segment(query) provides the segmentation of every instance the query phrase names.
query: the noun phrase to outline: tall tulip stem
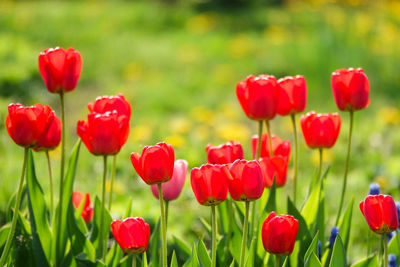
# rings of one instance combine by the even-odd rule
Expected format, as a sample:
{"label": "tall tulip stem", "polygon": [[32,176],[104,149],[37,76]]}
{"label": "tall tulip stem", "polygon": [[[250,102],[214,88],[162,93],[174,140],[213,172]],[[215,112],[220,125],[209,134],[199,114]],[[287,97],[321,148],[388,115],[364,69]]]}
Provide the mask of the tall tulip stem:
{"label": "tall tulip stem", "polygon": [[64,94],[62,91],[58,94],[60,95],[61,117],[62,126],[61,137],[61,147],[60,180],[59,203],[59,213],[57,225],[56,238],[56,266],[59,266],[60,255],[61,253],[60,249],[61,243],[60,245],[61,239],[60,241],[61,235],[61,229],[63,209],[62,205],[63,203],[62,199],[63,199],[64,174],[65,152],[65,107]]}
{"label": "tall tulip stem", "polygon": [[383,242],[384,258],[384,267],[387,267],[388,265],[388,248],[387,235],[385,234],[383,234]]}
{"label": "tall tulip stem", "polygon": [[107,239],[108,238],[103,236],[105,231],[104,227],[105,221],[104,223],[105,211],[105,194],[106,184],[107,164],[107,157],[105,154],[103,157],[103,165],[104,163],[103,170],[102,193],[102,203],[100,220],[99,239],[99,249],[100,253],[99,254],[102,259],[103,259],[104,263],[105,261],[107,247],[106,245]]}
{"label": "tall tulip stem", "polygon": [[137,257],[136,253],[133,253],[132,258],[132,267],[136,267]]}
{"label": "tall tulip stem", "polygon": [[293,203],[296,204],[297,183],[298,169],[298,147],[297,132],[296,123],[295,114],[292,114],[291,117],[292,125],[293,129],[294,141],[294,147],[295,145],[294,152],[294,160],[293,158],[294,166],[294,172],[293,191]]}
{"label": "tall tulip stem", "polygon": [[258,142],[256,156],[255,160],[258,160],[260,158],[261,154],[261,143],[262,137],[263,125],[263,121],[259,121],[258,138]]}
{"label": "tall tulip stem", "polygon": [[165,200],[165,218],[166,230],[167,232],[168,222],[169,206],[169,201],[167,200]]}
{"label": "tall tulip stem", "polygon": [[50,159],[49,152],[47,149],[45,152],[47,160],[48,170],[49,174],[49,178],[50,194],[50,216],[51,220],[54,215],[54,200],[53,183],[52,174],[51,163]]}
{"label": "tall tulip stem", "polygon": [[212,267],[216,267],[216,254],[217,244],[216,239],[217,233],[216,218],[215,205],[213,205],[211,206],[212,212],[212,259]]}
{"label": "tall tulip stem", "polygon": [[[317,176],[317,184],[318,184],[321,178],[322,171],[323,155],[323,148],[319,148],[319,164]],[[335,225],[337,225],[336,223]]]}
{"label": "tall tulip stem", "polygon": [[349,134],[347,152],[345,167],[345,170],[342,188],[341,198],[339,208],[336,219],[335,225],[339,225],[338,224],[343,206],[344,198],[346,189],[348,172],[349,167],[350,155],[351,149],[352,133],[353,129],[354,113],[353,111],[350,111],[350,119]]}
{"label": "tall tulip stem", "polygon": [[226,241],[226,247],[225,249],[227,254],[229,251],[229,246],[231,239],[232,233],[232,229],[233,211],[233,206],[232,199],[229,195],[227,199],[228,211],[228,218],[232,218],[228,220],[228,231]]}
{"label": "tall tulip stem", "polygon": [[162,190],[161,183],[159,183],[158,186],[159,199],[160,203],[161,219],[161,223],[162,233],[161,231],[162,239],[162,265],[163,267],[167,267],[167,249],[166,230],[165,214],[164,205],[164,201],[162,195]]}
{"label": "tall tulip stem", "polygon": [[240,267],[244,267],[245,256],[247,243],[248,227],[249,208],[250,203],[249,201],[245,201],[245,215],[243,227],[243,231],[242,242],[240,260]]}
{"label": "tall tulip stem", "polygon": [[19,183],[17,194],[15,203],[13,216],[10,230],[7,239],[2,255],[0,259],[0,266],[5,266],[5,263],[7,259],[9,251],[10,250],[13,239],[17,221],[19,211],[19,207],[21,203],[22,194],[22,190],[24,181],[24,178],[26,167],[27,156],[29,149],[25,147],[23,163],[22,167],[22,171]]}
{"label": "tall tulip stem", "polygon": [[270,127],[270,121],[268,120],[264,123],[266,123],[266,127],[268,135],[269,144],[270,156],[271,158],[274,155],[272,143],[272,137]]}
{"label": "tall tulip stem", "polygon": [[275,255],[275,267],[279,267],[280,266],[280,262],[279,255]]}
{"label": "tall tulip stem", "polygon": [[113,158],[112,173],[110,185],[109,200],[108,206],[108,210],[111,212],[112,199],[113,191],[113,186],[115,177],[116,169],[116,163],[117,155],[114,155]]}

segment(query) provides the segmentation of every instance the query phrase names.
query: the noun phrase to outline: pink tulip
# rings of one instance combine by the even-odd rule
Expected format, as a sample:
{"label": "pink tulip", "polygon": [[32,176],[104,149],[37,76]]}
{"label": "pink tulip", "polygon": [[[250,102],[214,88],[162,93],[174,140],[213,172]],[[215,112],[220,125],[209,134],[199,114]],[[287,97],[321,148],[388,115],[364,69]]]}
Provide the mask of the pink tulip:
{"label": "pink tulip", "polygon": [[[186,177],[188,165],[188,161],[181,159],[177,159],[174,164],[174,168],[172,177],[168,182],[162,183],[162,190],[163,198],[168,201],[170,201],[176,199],[180,194],[184,185]],[[155,184],[150,186],[153,194],[157,199],[159,198],[158,189],[157,185]]]}

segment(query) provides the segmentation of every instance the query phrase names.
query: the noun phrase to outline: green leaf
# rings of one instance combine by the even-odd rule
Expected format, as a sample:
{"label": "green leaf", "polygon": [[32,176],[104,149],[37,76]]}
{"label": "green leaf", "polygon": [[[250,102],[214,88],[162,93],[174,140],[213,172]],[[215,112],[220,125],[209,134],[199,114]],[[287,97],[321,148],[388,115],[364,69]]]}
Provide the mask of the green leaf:
{"label": "green leaf", "polygon": [[332,267],[340,267],[347,266],[346,257],[346,252],[341,238],[339,234],[338,234],[336,238],[336,240],[333,247],[332,255],[329,266]]}
{"label": "green leaf", "polygon": [[[142,254],[142,267],[148,267],[147,258],[147,253],[145,252],[143,253]],[[127,214],[130,214],[130,209],[129,207],[129,213]],[[132,200],[132,198],[129,199]]]}
{"label": "green leaf", "polygon": [[207,220],[202,217],[200,217],[200,221],[203,226],[208,234],[209,235],[211,236],[211,226],[207,221]]}
{"label": "green leaf", "polygon": [[264,208],[264,211],[268,213],[272,212],[273,211],[277,211],[276,198],[276,181],[274,177],[273,185],[270,188],[269,195],[267,203]]}
{"label": "green leaf", "polygon": [[[96,249],[96,258],[100,257],[99,244],[98,246],[99,240],[99,231],[101,223],[101,214],[102,204],[99,198],[96,195],[95,200],[93,222],[93,224],[92,231],[89,238],[93,245]],[[112,219],[107,209],[108,208],[105,208],[104,221],[103,237],[108,237],[110,226]]]}
{"label": "green leaf", "polygon": [[345,249],[347,251],[349,243],[350,237],[350,233],[352,218],[353,205],[354,201],[354,196],[351,201],[348,205],[342,218],[340,222],[339,223],[339,227],[342,238],[344,243]]}
{"label": "green leaf", "polygon": [[[230,196],[228,196],[228,199],[217,206],[219,218],[218,223],[219,223],[218,228],[221,232],[221,234],[224,234],[228,232],[229,223],[230,221],[229,214],[228,216],[229,210]],[[232,212],[234,212],[233,206],[232,208]]]}
{"label": "green leaf", "polygon": [[191,250],[189,246],[182,240],[178,237],[177,236],[173,236],[174,242],[177,246],[178,250],[185,255],[185,258],[188,258],[191,254]]}
{"label": "green leaf", "polygon": [[32,243],[35,260],[38,266],[48,266],[51,258],[51,233],[47,218],[47,213],[45,200],[44,196],[43,191],[36,177],[35,169],[34,164],[33,155],[30,149],[28,153],[27,168],[26,172],[27,176],[28,200],[28,204],[30,216],[30,220],[33,239]]}
{"label": "green leaf", "polygon": [[[242,237],[242,232],[237,223],[233,223],[232,226],[232,235],[231,240],[229,244],[229,248],[232,255],[236,262],[240,262],[241,245]],[[238,216],[239,216],[237,212],[235,212],[233,217]],[[235,222],[237,221],[233,218],[231,219]]]}
{"label": "green leaf", "polygon": [[192,248],[191,263],[191,267],[200,267],[199,260],[198,262],[197,250],[195,246],[195,245],[194,243]]}
{"label": "green leaf", "polygon": [[396,230],[396,234],[390,241],[388,245],[388,253],[391,254],[400,255],[400,235],[398,230]]}
{"label": "green leaf", "polygon": [[161,265],[160,262],[161,264],[160,254],[158,253],[160,250],[160,219],[159,219],[150,237],[149,244],[149,251],[151,258],[150,264],[148,264],[152,267],[157,267]]}
{"label": "green leaf", "polygon": [[366,258],[359,261],[350,266],[353,267],[374,267],[379,266],[379,262],[378,257],[376,254],[373,254]]}
{"label": "green leaf", "polygon": [[172,258],[171,260],[170,267],[178,267],[178,264],[175,252],[175,249],[172,254]]}
{"label": "green leaf", "polygon": [[322,265],[315,253],[313,250],[312,252],[305,263],[305,267],[322,267]]}
{"label": "green leaf", "polygon": [[0,248],[1,248],[5,245],[11,226],[11,224],[5,224],[7,225],[3,225],[0,229]]}
{"label": "green leaf", "polygon": [[203,241],[201,240],[200,239],[197,243],[197,252],[198,260],[200,264],[200,266],[205,267],[211,267],[211,259],[208,253]]}
{"label": "green leaf", "polygon": [[256,240],[254,237],[251,242],[250,248],[247,253],[247,257],[245,266],[248,267],[253,267],[255,254],[254,251],[255,248],[254,248]]}
{"label": "green leaf", "polygon": [[318,253],[318,231],[317,233],[314,237],[309,247],[304,256],[304,262],[306,263],[309,259],[309,258],[313,252],[316,256]]}
{"label": "green leaf", "polygon": [[[75,177],[80,148],[81,141],[78,140],[73,149],[70,157],[68,163],[67,170],[66,174],[64,178],[63,193],[63,197],[61,200],[63,209],[60,211],[59,207],[61,206],[59,202],[58,205],[56,215],[61,217],[61,224],[60,229],[61,237],[60,256],[64,255],[66,249],[67,241],[67,225],[68,207],[70,202],[72,202],[72,197],[73,185]],[[58,227],[53,227],[56,232]]]}

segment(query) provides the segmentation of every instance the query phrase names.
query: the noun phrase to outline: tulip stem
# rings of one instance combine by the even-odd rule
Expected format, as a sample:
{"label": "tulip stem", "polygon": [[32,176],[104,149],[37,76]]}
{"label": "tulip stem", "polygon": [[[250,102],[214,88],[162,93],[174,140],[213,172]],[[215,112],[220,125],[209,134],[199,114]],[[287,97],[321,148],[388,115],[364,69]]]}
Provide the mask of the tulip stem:
{"label": "tulip stem", "polygon": [[229,246],[231,238],[232,233],[232,229],[233,211],[233,206],[232,199],[229,195],[228,198],[228,204],[227,202],[228,208],[228,215],[230,219],[228,221],[228,231],[226,239],[226,252],[224,253],[228,253],[229,251]]}
{"label": "tulip stem", "polygon": [[162,196],[162,192],[161,183],[159,183],[158,186],[159,199],[160,203],[161,217],[161,221],[162,233],[161,231],[162,239],[162,265],[163,267],[167,267],[167,248],[166,231],[166,227],[164,209],[164,201]]}
{"label": "tulip stem", "polygon": [[133,253],[132,256],[132,267],[136,267],[137,257],[136,253]]}
{"label": "tulip stem", "polygon": [[350,118],[349,135],[346,160],[345,166],[345,170],[342,188],[341,198],[338,213],[336,219],[335,225],[338,225],[338,220],[339,222],[341,212],[342,210],[344,199],[346,189],[348,172],[349,166],[350,155],[351,149],[351,144],[353,127],[354,113],[351,109],[350,112]]}
{"label": "tulip stem", "polygon": [[110,187],[109,198],[108,209],[110,213],[111,211],[112,199],[113,191],[113,187],[114,181],[116,170],[116,162],[117,154],[113,156],[112,174],[111,178]]}
{"label": "tulip stem", "polygon": [[273,157],[274,153],[272,143],[272,137],[270,127],[270,123],[268,119],[266,122],[266,126],[267,130],[269,143],[270,157]]}
{"label": "tulip stem", "polygon": [[56,266],[59,266],[60,254],[61,253],[60,248],[61,229],[63,209],[63,192],[64,180],[63,182],[64,174],[65,151],[65,107],[64,94],[62,91],[58,94],[60,95],[61,117],[62,126],[61,135],[61,147],[60,180],[59,205],[59,211],[57,227],[56,236]]}
{"label": "tulip stem", "polygon": [[[322,172],[323,154],[323,148],[319,148],[319,164],[317,176],[317,185],[320,181]],[[336,223],[335,225],[337,225]]]}
{"label": "tulip stem", "polygon": [[210,266],[215,267],[216,267],[216,249],[217,245],[216,238],[217,234],[216,219],[215,205],[213,205],[211,206],[212,212],[212,265]]}
{"label": "tulip stem", "polygon": [[7,259],[9,251],[10,250],[13,239],[17,221],[19,211],[19,207],[21,203],[23,185],[24,181],[24,177],[26,168],[26,164],[28,151],[30,149],[26,148],[25,148],[24,152],[24,156],[22,168],[22,172],[19,183],[16,199],[15,203],[13,216],[11,226],[4,249],[2,255],[0,259],[0,266],[5,266],[5,263]]}
{"label": "tulip stem", "polygon": [[52,176],[51,163],[50,159],[49,152],[47,149],[45,152],[47,160],[48,166],[49,177],[50,195],[50,217],[52,222],[52,217],[54,214],[54,205],[53,188],[53,181]]}
{"label": "tulip stem", "polygon": [[240,263],[239,267],[244,267],[245,256],[247,243],[248,227],[249,208],[250,203],[249,201],[245,201],[245,215],[243,229],[242,244],[241,248]]}
{"label": "tulip stem", "polygon": [[167,231],[168,223],[168,219],[169,205],[169,201],[167,200],[165,200],[165,226]]}
{"label": "tulip stem", "polygon": [[103,236],[105,231],[104,227],[105,207],[105,193],[106,183],[107,163],[107,155],[104,155],[103,158],[103,165],[104,163],[103,170],[102,193],[102,203],[100,220],[99,237],[99,255],[101,259],[102,257],[104,264],[105,262],[107,246],[105,245],[107,241],[107,237]]}
{"label": "tulip stem", "polygon": [[387,234],[383,234],[383,242],[384,258],[384,267],[387,267],[388,265],[388,255]]}
{"label": "tulip stem", "polygon": [[280,262],[279,255],[275,255],[275,267],[279,267],[280,266]]}
{"label": "tulip stem", "polygon": [[260,159],[261,153],[261,145],[262,137],[263,125],[263,121],[259,121],[258,138],[258,143],[257,147],[256,158],[254,159],[258,160]]}
{"label": "tulip stem", "polygon": [[293,203],[296,204],[296,199],[297,185],[298,167],[298,147],[297,132],[296,123],[295,114],[292,114],[291,117],[292,124],[293,128],[294,142],[295,149],[294,147],[294,160],[293,158],[294,166],[294,174],[293,193]]}

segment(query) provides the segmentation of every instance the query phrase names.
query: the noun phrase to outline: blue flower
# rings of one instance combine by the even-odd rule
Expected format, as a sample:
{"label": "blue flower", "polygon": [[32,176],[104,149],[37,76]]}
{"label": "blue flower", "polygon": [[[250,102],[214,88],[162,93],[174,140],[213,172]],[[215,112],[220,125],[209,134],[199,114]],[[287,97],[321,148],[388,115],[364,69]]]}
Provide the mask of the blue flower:
{"label": "blue flower", "polygon": [[398,267],[396,260],[397,260],[396,256],[394,254],[390,254],[388,257],[388,267]]}
{"label": "blue flower", "polygon": [[331,234],[329,240],[329,248],[332,249],[336,238],[338,233],[339,233],[339,228],[335,226],[336,227],[332,227],[331,232]]}
{"label": "blue flower", "polygon": [[371,183],[369,187],[370,188],[369,193],[369,195],[379,195],[380,193],[380,185],[377,183]]}

